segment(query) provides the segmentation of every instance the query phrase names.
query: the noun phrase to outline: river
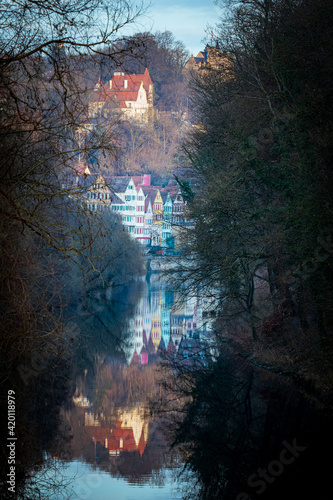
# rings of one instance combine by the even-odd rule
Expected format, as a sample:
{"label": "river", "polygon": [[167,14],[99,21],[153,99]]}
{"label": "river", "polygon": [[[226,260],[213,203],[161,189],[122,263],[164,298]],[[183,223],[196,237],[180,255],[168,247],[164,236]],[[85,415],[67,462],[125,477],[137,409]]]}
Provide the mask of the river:
{"label": "river", "polygon": [[162,353],[177,356],[183,339],[192,339],[198,341],[203,325],[202,305],[198,297],[179,302],[174,291],[158,271],[151,271],[139,281],[125,287],[108,303],[95,296],[89,307],[95,316],[83,323],[78,320],[76,324],[76,337],[85,337],[85,342],[80,342],[76,353],[75,390],[71,400],[64,405],[61,411],[62,423],[70,437],[61,453],[49,459],[47,470],[43,470],[40,477],[46,478],[48,497],[54,500],[67,498],[132,500],[147,499],[165,500],[182,498],[183,480],[177,480],[184,462],[178,451],[170,451],[170,440],[161,420],[153,417],[150,408],[160,396],[161,388],[158,382],[161,376],[160,363]]}
{"label": "river", "polygon": [[103,500],[203,500],[298,499],[310,492],[313,498],[324,498],[331,473],[327,453],[333,444],[331,406],[318,401],[288,374],[275,373],[267,367],[254,363],[220,334],[219,341],[213,345],[213,331],[217,304],[197,293],[190,297],[185,282],[183,299],[176,290],[177,274],[170,273],[167,281],[157,257],[147,274],[140,279],[104,294],[99,292],[79,301],[74,299],[67,312],[67,339],[69,348],[60,356],[50,355],[47,365],[33,363],[34,373],[26,381],[24,390],[27,395],[30,381],[34,382],[33,397],[18,397],[17,420],[21,429],[16,450],[21,462],[24,476],[25,493],[17,498],[52,500],[80,499]]}

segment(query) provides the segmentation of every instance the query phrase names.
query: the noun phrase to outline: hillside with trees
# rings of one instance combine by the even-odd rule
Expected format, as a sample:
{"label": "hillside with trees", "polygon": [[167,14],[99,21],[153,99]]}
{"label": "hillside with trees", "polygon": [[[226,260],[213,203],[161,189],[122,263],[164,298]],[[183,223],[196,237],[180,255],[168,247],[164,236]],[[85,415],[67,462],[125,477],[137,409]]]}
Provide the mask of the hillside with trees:
{"label": "hillside with trees", "polygon": [[[118,60],[108,57],[108,52],[100,56],[97,64],[86,66],[84,79],[91,91],[100,80],[102,85],[110,81],[115,71],[121,70],[126,74],[142,74],[148,70],[154,86],[153,103],[153,114],[147,123],[124,118],[120,120],[100,117],[97,124],[86,139],[87,152],[83,146],[82,157],[91,164],[93,169],[104,172],[113,172],[117,175],[151,173],[157,182],[167,182],[178,164],[180,139],[185,134],[188,127],[188,93],[187,82],[184,76],[183,69],[189,55],[183,43],[175,39],[170,31],[151,33],[138,33],[128,40],[119,42],[117,48],[123,55],[120,66]],[[104,144],[104,148],[96,150],[91,146],[97,141]],[[142,43],[135,43],[138,39]],[[109,137],[109,146],[106,144]]]}

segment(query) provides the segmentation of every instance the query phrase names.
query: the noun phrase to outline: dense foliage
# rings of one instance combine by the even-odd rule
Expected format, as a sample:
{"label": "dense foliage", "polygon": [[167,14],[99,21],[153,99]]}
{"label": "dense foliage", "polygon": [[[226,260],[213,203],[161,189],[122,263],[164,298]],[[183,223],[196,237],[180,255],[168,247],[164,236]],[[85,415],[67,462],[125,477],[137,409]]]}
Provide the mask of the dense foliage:
{"label": "dense foliage", "polygon": [[201,260],[196,272],[210,285],[223,287],[224,311],[239,313],[251,328],[253,339],[264,339],[266,331],[276,340],[281,336],[284,319],[292,317],[303,331],[313,328],[320,336],[332,332],[332,167],[332,83],[332,34],[331,21],[333,12],[331,1],[253,1],[230,2],[229,16],[219,25],[220,46],[233,65],[233,73],[225,72],[223,58],[219,69],[214,69],[192,82],[193,106],[198,125],[185,144],[194,196],[189,199],[190,214],[196,224],[192,247]]}
{"label": "dense foliage", "polygon": [[[172,395],[162,408],[172,410],[175,443],[183,452],[189,476],[189,488],[183,497],[190,499],[218,498],[244,500],[259,498],[293,498],[307,494],[322,496],[330,477],[323,451],[331,440],[333,382],[332,347],[333,321],[332,230],[332,66],[333,48],[332,25],[333,13],[332,2],[324,0],[229,0],[216,34],[222,54],[218,65],[193,77],[191,84],[191,101],[194,125],[183,146],[186,169],[179,181],[187,200],[187,216],[194,224],[183,232],[190,259],[184,266],[187,294],[200,292],[220,302],[214,327],[216,344],[205,367],[179,366],[173,361],[172,378],[165,381]],[[294,466],[288,467],[279,460],[293,442],[301,445]]]}

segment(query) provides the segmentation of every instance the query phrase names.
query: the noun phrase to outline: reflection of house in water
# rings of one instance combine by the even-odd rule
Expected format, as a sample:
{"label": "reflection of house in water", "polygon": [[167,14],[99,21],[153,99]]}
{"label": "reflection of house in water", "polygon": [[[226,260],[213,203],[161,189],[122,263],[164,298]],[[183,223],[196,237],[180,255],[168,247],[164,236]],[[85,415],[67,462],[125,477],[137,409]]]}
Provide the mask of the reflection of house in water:
{"label": "reflection of house in water", "polygon": [[170,330],[171,338],[173,342],[176,349],[178,349],[181,339],[185,334],[185,322],[184,311],[182,310],[178,310],[173,312],[173,314],[171,314],[170,323]]}
{"label": "reflection of house in water", "polygon": [[161,295],[161,340],[163,341],[164,347],[166,350],[170,339],[171,332],[170,325],[170,320],[171,308],[173,304],[173,294],[168,291],[164,291]]}
{"label": "reflection of house in water", "polygon": [[97,414],[93,411],[86,411],[84,415],[84,424],[85,426],[96,427],[94,426],[100,427],[102,423],[104,420],[104,415],[101,413],[97,413]]}
{"label": "reflection of house in water", "polygon": [[195,296],[186,298],[178,308],[174,309],[174,293],[169,291],[161,279],[159,273],[152,273],[149,277],[149,284],[146,283],[145,290],[137,305],[134,318],[129,321],[130,339],[130,346],[126,351],[126,359],[128,364],[147,364],[155,361],[160,351],[167,350],[170,343],[172,341],[171,349],[178,350],[182,338],[200,338],[201,334],[205,335],[213,330],[214,313],[217,307],[217,300],[205,299]]}
{"label": "reflection of house in water", "polygon": [[75,406],[84,407],[82,408],[90,407],[91,405],[91,403],[87,397],[82,395],[74,395],[73,397],[73,401],[75,405]]}
{"label": "reflection of house in water", "polygon": [[154,345],[156,351],[159,345],[161,338],[161,298],[162,290],[155,290],[151,292],[151,338]]}
{"label": "reflection of house in water", "polygon": [[144,420],[142,416],[142,408],[134,408],[125,410],[118,409],[115,422],[111,425],[106,425],[106,421],[102,415],[98,415],[88,412],[85,415],[85,429],[95,445],[96,450],[98,445],[108,451],[108,455],[118,455],[123,452],[138,451],[142,455],[148,440],[148,421]]}

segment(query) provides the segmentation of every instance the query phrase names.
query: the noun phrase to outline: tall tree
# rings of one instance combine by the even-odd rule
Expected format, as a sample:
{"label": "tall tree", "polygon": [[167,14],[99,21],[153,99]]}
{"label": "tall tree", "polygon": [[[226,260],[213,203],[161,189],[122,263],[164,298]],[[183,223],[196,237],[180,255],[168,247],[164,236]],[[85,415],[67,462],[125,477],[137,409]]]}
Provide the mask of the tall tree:
{"label": "tall tree", "polygon": [[[218,31],[220,47],[224,54],[232,54],[233,73],[226,78],[223,65],[218,69],[212,69],[193,83],[195,119],[198,125],[185,145],[191,168],[198,180],[193,183],[194,194],[189,205],[191,215],[195,221],[194,248],[202,258],[201,275],[212,277],[212,282],[221,284],[225,298],[240,300],[246,310],[254,337],[264,317],[255,310],[255,283],[267,279],[274,308],[280,311],[281,318],[296,315],[305,331],[308,326],[305,309],[320,334],[331,330],[332,278],[330,262],[332,254],[330,234],[332,230],[332,184],[330,164],[332,111],[331,106],[331,74],[332,36],[331,29],[332,7],[330,2],[271,0],[229,2],[228,17],[222,21]],[[322,62],[318,70],[317,58]]]}

